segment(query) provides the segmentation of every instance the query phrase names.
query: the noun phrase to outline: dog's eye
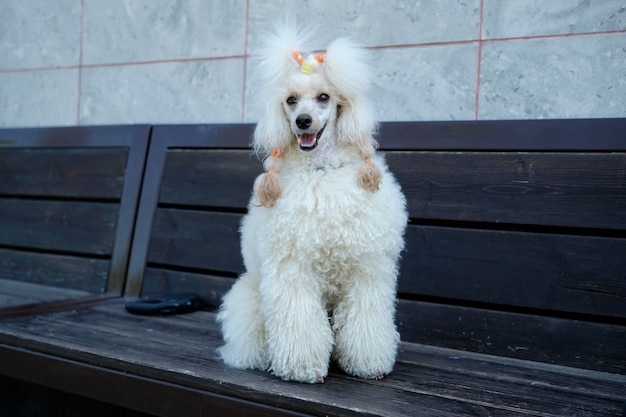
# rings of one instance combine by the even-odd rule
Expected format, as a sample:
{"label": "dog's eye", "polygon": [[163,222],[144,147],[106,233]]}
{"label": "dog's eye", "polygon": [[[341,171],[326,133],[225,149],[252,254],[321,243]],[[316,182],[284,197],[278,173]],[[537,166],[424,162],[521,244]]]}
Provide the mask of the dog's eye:
{"label": "dog's eye", "polygon": [[329,96],[327,94],[323,93],[318,96],[318,101],[323,103],[328,101],[329,100]]}
{"label": "dog's eye", "polygon": [[286,100],[287,104],[292,105],[297,103],[297,99],[295,97],[291,96]]}

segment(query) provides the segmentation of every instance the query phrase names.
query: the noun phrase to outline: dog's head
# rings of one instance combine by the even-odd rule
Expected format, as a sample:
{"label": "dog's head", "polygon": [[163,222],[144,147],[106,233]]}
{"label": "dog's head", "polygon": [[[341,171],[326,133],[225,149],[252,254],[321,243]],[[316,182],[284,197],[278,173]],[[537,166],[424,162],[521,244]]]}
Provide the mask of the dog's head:
{"label": "dog's head", "polygon": [[376,127],[365,93],[369,86],[371,77],[369,66],[368,52],[349,39],[338,39],[331,43],[325,53],[305,54],[307,39],[311,37],[311,31],[300,31],[292,25],[284,25],[278,29],[277,33],[268,37],[266,47],[259,55],[258,74],[264,88],[262,103],[267,110],[255,129],[254,145],[256,150],[267,156],[273,149],[285,149],[296,147],[305,152],[313,151],[322,140],[334,140],[339,143],[357,143],[365,138],[371,140]]}
{"label": "dog's head", "polygon": [[282,101],[282,109],[289,124],[289,128],[297,142],[298,147],[303,151],[310,151],[316,148],[325,130],[329,123],[335,123],[340,98],[338,94],[325,78],[322,71],[319,67],[324,61],[323,54],[316,57],[309,57],[306,61],[298,51],[294,51],[293,56],[301,67],[300,71],[293,74],[289,77],[286,87],[286,97]]}

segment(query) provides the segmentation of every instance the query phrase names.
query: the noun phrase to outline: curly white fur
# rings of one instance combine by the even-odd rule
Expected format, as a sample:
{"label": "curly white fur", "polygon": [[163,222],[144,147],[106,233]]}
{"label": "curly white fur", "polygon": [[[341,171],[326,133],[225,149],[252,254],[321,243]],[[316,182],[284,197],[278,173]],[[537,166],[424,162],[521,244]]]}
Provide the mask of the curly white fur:
{"label": "curly white fur", "polygon": [[[224,298],[218,317],[226,344],[218,350],[225,363],[233,367],[269,370],[283,379],[314,383],[324,381],[332,357],[346,373],[365,378],[379,378],[392,371],[400,337],[394,324],[397,265],[407,219],[404,196],[381,155],[375,153],[376,141],[372,138],[377,126],[365,94],[371,78],[366,51],[347,39],[336,40],[328,48],[322,63],[303,55],[302,65],[292,56],[293,51],[302,51],[306,39],[294,28],[287,25],[269,39],[267,48],[262,52],[259,71],[265,87],[266,114],[256,127],[254,148],[266,158],[265,163],[273,182],[279,181],[279,191],[268,201],[256,194],[252,199],[241,227],[243,256],[246,270]],[[375,187],[363,185],[361,176],[365,165],[369,165],[368,172],[378,172]],[[302,70],[304,62],[313,69],[309,72]]]}

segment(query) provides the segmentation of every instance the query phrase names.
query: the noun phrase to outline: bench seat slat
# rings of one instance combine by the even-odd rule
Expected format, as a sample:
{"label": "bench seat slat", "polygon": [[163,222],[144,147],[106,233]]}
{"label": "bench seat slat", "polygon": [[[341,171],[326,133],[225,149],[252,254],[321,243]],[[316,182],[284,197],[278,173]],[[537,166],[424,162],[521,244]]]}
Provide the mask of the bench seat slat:
{"label": "bench seat slat", "polygon": [[626,196],[624,189],[626,166],[626,153],[557,153],[491,152],[395,152],[386,153],[388,162],[403,188],[408,200],[410,216],[414,218],[479,222],[487,222],[626,230]]}
{"label": "bench seat slat", "polygon": [[0,249],[0,279],[9,279],[37,284],[44,284],[62,288],[75,289],[95,293],[103,293],[106,289],[110,264],[109,260],[32,252]]}
{"label": "bench seat slat", "polygon": [[[2,331],[1,341],[10,345],[26,341],[25,347],[60,357],[70,356],[83,362],[151,378],[162,379],[197,390],[209,390],[215,393],[283,407],[317,415],[351,415],[366,406],[369,413],[391,416],[399,416],[414,412],[425,416],[542,414],[569,415],[619,414],[621,396],[626,384],[626,377],[600,378],[567,368],[546,366],[544,384],[533,384],[536,378],[532,371],[523,371],[523,364],[485,355],[451,355],[450,351],[402,344],[397,372],[380,381],[366,381],[354,379],[334,370],[325,384],[315,387],[305,384],[285,383],[262,371],[239,371],[228,368],[215,356],[215,348],[221,344],[221,337],[213,314],[200,312],[190,315],[167,318],[128,316],[119,301],[85,310],[66,312],[33,319],[23,318],[1,323]],[[597,391],[604,391],[603,396],[594,395],[589,383],[578,386],[579,378],[595,380]],[[493,362],[498,368],[496,381],[487,371]],[[154,401],[172,401],[168,398]]]}
{"label": "bench seat slat", "polygon": [[45,250],[101,255],[110,255],[113,247],[119,207],[117,204],[88,202],[16,199],[0,199],[0,245],[40,249]]}
{"label": "bench seat slat", "polygon": [[128,148],[60,148],[28,149],[16,148],[14,149],[0,149],[0,195],[19,196],[40,196],[74,198],[111,199],[120,200],[128,154]]}
{"label": "bench seat slat", "polygon": [[89,296],[91,294],[85,291],[67,288],[59,288],[55,286],[26,282],[0,278],[0,305],[4,308],[36,304],[41,303]]}
{"label": "bench seat slat", "polygon": [[427,226],[409,226],[406,233],[406,255],[402,258],[399,292],[412,295],[424,295],[476,302],[614,317],[626,318],[624,303],[626,296],[626,264],[623,259],[626,252],[626,239],[589,236],[584,236]]}

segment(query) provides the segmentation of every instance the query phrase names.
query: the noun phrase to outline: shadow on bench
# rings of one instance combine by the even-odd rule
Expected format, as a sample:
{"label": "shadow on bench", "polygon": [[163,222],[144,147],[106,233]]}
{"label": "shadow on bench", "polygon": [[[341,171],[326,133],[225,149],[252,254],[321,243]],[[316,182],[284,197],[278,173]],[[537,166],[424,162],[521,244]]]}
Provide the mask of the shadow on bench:
{"label": "shadow on bench", "polygon": [[[394,372],[382,381],[361,381],[334,369],[323,386],[283,382],[265,372],[232,370],[224,366],[214,353],[222,340],[213,309],[180,316],[147,317],[127,315],[121,299],[51,314],[13,318],[0,323],[0,374],[145,413],[162,416],[243,415],[507,415],[621,415],[626,395],[626,261],[626,119],[388,123],[381,130],[381,146],[409,201],[410,218],[401,268],[397,322],[403,340]],[[204,126],[157,126],[153,128],[124,293],[128,298],[196,291],[214,308],[243,269],[239,246],[239,224],[261,166],[248,149],[252,125],[208,125]]]}

